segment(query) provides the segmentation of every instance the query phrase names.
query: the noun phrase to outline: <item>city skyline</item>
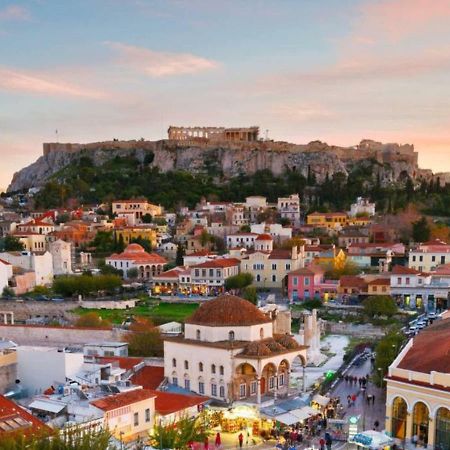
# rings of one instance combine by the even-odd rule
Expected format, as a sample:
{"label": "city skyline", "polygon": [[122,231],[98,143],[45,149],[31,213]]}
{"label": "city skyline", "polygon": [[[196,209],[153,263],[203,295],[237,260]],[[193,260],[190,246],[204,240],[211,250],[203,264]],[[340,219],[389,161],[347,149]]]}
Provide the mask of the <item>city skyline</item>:
{"label": "city skyline", "polygon": [[260,126],[272,139],[303,143],[318,139],[331,144],[351,146],[365,138],[388,142],[412,143],[419,152],[419,166],[437,171],[450,171],[450,135],[448,127],[450,47],[446,44],[450,33],[446,27],[450,14],[450,2],[442,0],[429,3],[423,0],[363,1],[328,0],[315,4],[305,1],[258,1],[248,2],[190,1],[99,0],[72,2],[46,0],[0,2],[0,101],[3,106],[0,118],[0,152],[2,159],[0,186],[6,187],[14,172],[31,163],[42,153],[42,142],[87,142],[113,139],[164,139],[169,125],[191,125]]}

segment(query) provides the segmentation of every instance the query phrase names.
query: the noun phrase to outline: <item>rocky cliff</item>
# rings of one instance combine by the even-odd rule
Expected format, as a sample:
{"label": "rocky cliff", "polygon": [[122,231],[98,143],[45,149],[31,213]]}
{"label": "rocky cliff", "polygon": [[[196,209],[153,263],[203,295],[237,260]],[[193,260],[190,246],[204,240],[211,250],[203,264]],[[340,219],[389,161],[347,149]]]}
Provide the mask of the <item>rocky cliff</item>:
{"label": "rocky cliff", "polygon": [[148,163],[164,172],[172,170],[182,170],[198,173],[208,170],[225,178],[230,178],[243,173],[251,174],[259,170],[267,169],[278,175],[288,170],[297,171],[306,176],[309,170],[314,173],[318,181],[324,180],[327,173],[331,176],[338,171],[346,174],[357,166],[369,164],[375,167],[383,182],[395,181],[407,175],[415,178],[426,173],[419,170],[417,164],[417,155],[412,145],[386,144],[365,140],[353,147],[345,147],[331,146],[318,140],[305,145],[299,145],[282,142],[212,143],[207,142],[162,140],[163,141],[114,141],[85,144],[64,144],[56,143],[44,144],[44,155],[31,165],[14,174],[13,180],[8,188],[9,192],[17,191],[41,186],[53,175],[82,156],[89,156],[97,166],[117,156],[134,156],[141,161]]}

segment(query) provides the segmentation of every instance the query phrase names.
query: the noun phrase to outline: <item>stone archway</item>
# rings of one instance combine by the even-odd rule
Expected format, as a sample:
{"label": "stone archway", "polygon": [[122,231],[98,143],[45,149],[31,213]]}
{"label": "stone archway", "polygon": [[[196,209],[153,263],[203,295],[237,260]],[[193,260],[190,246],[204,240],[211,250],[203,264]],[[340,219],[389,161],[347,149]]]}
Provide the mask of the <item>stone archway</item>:
{"label": "stone archway", "polygon": [[261,374],[261,395],[268,392],[272,392],[276,391],[277,387],[277,367],[274,363],[270,362],[263,367]]}
{"label": "stone archway", "polygon": [[412,436],[417,435],[420,442],[428,443],[429,421],[430,416],[430,412],[428,407],[424,402],[419,401],[414,405],[413,412],[413,423]]}
{"label": "stone archway", "polygon": [[392,411],[391,428],[392,436],[396,438],[403,439],[406,437],[406,431],[407,409],[407,404],[405,400],[401,397],[395,397],[392,404]]}
{"label": "stone archway", "polygon": [[257,372],[256,368],[252,365],[246,362],[238,365],[235,370],[235,376],[233,380],[233,396],[235,400],[246,398],[253,395],[256,395],[257,383],[258,379]]}
{"label": "stone archway", "polygon": [[441,450],[450,449],[450,409],[445,407],[439,407],[436,414],[435,437],[435,448]]}

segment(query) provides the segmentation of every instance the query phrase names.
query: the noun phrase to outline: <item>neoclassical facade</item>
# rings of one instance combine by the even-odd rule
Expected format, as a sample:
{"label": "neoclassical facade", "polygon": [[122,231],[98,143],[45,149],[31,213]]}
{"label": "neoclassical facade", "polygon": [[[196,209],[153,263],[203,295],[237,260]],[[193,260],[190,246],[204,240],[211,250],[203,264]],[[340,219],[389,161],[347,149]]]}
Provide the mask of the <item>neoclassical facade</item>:
{"label": "neoclassical facade", "polygon": [[211,301],[206,302],[186,321],[184,335],[177,337],[164,338],[164,355],[165,375],[170,383],[200,394],[228,403],[239,401],[259,404],[267,398],[274,398],[288,395],[290,373],[293,364],[306,365],[306,346],[301,346],[288,334],[273,334],[273,320],[245,299],[228,294],[224,294]]}
{"label": "neoclassical facade", "polygon": [[430,326],[415,337],[411,339],[389,368],[388,374],[386,378],[387,386],[386,415],[386,430],[394,437],[409,444],[413,436],[417,436],[420,445],[425,446],[430,449],[442,450],[450,449],[450,319],[443,319]]}

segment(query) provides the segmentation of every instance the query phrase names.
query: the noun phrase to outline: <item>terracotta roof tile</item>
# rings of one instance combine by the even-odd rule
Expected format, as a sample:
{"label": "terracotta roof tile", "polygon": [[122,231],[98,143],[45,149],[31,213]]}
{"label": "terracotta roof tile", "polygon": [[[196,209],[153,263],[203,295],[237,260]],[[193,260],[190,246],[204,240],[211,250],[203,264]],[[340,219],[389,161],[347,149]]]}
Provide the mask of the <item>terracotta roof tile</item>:
{"label": "terracotta roof tile", "polygon": [[161,415],[167,415],[169,414],[183,411],[188,408],[206,403],[210,398],[205,397],[167,392],[157,391],[152,391],[156,395],[155,404],[155,408],[157,412]]}
{"label": "terracotta roof tile", "polygon": [[157,389],[164,379],[164,367],[156,366],[145,366],[134,374],[131,378],[131,380],[134,384],[142,386],[145,389]]}
{"label": "terracotta roof tile", "polygon": [[271,319],[269,318],[253,304],[246,300],[233,295],[225,294],[204,303],[186,320],[186,323],[210,326],[249,326],[271,322]]}
{"label": "terracotta roof tile", "polygon": [[91,402],[92,405],[104,411],[109,411],[126,406],[146,400],[150,399],[155,397],[155,393],[146,389],[136,389],[130,391],[117,394],[105,397]]}
{"label": "terracotta roof tile", "polygon": [[96,357],[97,359],[103,363],[112,363],[117,362],[120,368],[126,370],[130,370],[134,368],[134,367],[144,361],[144,359],[143,358],[131,357],[124,357],[113,356],[109,357]]}

